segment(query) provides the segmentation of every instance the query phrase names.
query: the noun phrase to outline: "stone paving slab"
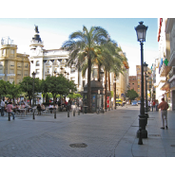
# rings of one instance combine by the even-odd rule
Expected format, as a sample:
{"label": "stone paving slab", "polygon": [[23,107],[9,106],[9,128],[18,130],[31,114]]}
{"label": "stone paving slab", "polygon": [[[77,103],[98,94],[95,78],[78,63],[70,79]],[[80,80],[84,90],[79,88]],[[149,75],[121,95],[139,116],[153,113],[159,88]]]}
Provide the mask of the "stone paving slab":
{"label": "stone paving slab", "polygon": [[[139,107],[133,107],[119,107],[115,110],[108,111],[103,114],[81,114],[74,117],[72,115],[68,118],[66,112],[57,113],[57,117],[55,120],[53,114],[49,114],[40,116],[36,116],[35,120],[32,119],[32,115],[28,115],[25,117],[16,117],[16,119],[11,121],[7,121],[7,117],[0,117],[0,157],[174,157],[175,153],[175,123],[174,112],[168,112],[169,130],[160,130],[161,124],[160,112],[150,112],[147,126],[148,138],[143,140],[143,145],[138,145],[138,138],[136,138],[136,133],[139,127],[138,123]],[[70,144],[81,144],[84,143],[88,146],[83,148],[79,147],[71,147]]]}

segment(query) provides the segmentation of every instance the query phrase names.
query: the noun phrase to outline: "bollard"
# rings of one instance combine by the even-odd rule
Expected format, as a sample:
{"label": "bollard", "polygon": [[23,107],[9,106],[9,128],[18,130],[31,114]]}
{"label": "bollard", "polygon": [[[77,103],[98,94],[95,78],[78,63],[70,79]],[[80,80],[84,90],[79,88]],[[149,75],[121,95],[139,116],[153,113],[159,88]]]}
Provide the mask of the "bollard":
{"label": "bollard", "polygon": [[139,129],[139,139],[138,143],[139,145],[143,145],[142,139],[141,126]]}
{"label": "bollard", "polygon": [[69,113],[67,113],[67,117],[70,117],[69,112],[69,108],[67,112]]}
{"label": "bollard", "polygon": [[73,109],[73,115],[75,118],[75,109]]}
{"label": "bollard", "polygon": [[35,119],[34,108],[33,110],[33,121]]}
{"label": "bollard", "polygon": [[10,112],[8,112],[8,121],[10,121]]}
{"label": "bollard", "polygon": [[54,119],[56,119],[56,109],[54,109]]}

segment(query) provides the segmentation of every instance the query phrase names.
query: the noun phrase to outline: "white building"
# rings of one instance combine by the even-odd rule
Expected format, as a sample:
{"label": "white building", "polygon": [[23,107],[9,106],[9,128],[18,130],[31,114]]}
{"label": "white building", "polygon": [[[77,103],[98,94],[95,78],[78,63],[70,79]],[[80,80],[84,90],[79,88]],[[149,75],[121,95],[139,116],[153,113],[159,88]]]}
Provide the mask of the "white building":
{"label": "white building", "polygon": [[[35,72],[36,74],[36,76],[34,77],[41,79],[46,79],[47,76],[59,76],[57,75],[62,74],[71,81],[72,79],[77,86],[78,91],[82,91],[84,89],[83,88],[87,82],[86,78],[82,78],[81,73],[76,70],[75,67],[69,68],[70,67],[66,67],[66,62],[68,61],[69,57],[68,52],[61,49],[54,49],[48,50],[44,49],[44,43],[41,39],[39,33],[38,28],[39,27],[35,26],[35,31],[34,36],[31,41],[30,48],[30,58],[29,56],[30,62],[30,75],[32,78],[32,73]],[[79,77],[78,75],[79,73]]]}
{"label": "white building", "polygon": [[[84,91],[84,87],[87,83],[87,70],[84,78],[82,75],[75,67],[71,67],[71,68],[66,66],[66,62],[67,62],[69,58],[69,54],[68,52],[61,49],[54,49],[48,50],[44,49],[44,42],[41,40],[38,29],[38,26],[35,26],[35,31],[34,36],[31,41],[30,48],[31,53],[29,58],[30,62],[30,74],[31,78],[34,71],[36,74],[36,78],[42,79],[46,79],[47,76],[59,76],[57,75],[62,74],[71,81],[72,79],[77,86],[77,88],[78,92],[83,91]],[[127,89],[126,89],[129,82],[128,79],[129,75],[128,70],[125,76],[127,77],[123,80],[124,84],[124,86],[122,83],[122,87],[120,91],[120,95],[125,93]],[[92,75],[91,79],[97,80],[97,67],[94,66],[92,72],[91,77]],[[112,89],[113,81],[113,75],[111,75],[111,90],[114,90]],[[123,76],[120,78],[120,82],[125,77]],[[103,81],[101,82],[104,82],[104,78],[103,76]]]}

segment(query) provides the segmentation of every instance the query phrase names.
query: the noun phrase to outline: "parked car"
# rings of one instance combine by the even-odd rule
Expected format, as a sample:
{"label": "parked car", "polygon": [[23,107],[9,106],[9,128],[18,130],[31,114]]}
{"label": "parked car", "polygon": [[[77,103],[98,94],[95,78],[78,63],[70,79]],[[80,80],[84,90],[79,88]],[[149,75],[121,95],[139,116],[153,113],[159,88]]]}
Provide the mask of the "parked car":
{"label": "parked car", "polygon": [[132,104],[132,106],[138,106],[138,105],[137,101],[133,101]]}
{"label": "parked car", "polygon": [[137,103],[140,104],[141,104],[141,103],[140,99]]}

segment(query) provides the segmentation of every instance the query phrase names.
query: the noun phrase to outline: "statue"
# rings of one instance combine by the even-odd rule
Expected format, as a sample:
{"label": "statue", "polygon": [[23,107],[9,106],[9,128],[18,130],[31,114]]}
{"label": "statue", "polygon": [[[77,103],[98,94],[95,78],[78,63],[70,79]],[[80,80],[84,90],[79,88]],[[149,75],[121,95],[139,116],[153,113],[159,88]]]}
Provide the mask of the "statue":
{"label": "statue", "polygon": [[35,25],[35,32],[38,33],[39,33],[38,28],[39,27]]}

